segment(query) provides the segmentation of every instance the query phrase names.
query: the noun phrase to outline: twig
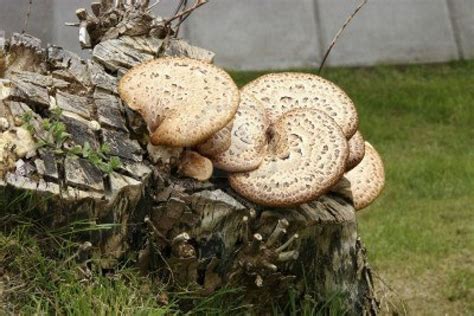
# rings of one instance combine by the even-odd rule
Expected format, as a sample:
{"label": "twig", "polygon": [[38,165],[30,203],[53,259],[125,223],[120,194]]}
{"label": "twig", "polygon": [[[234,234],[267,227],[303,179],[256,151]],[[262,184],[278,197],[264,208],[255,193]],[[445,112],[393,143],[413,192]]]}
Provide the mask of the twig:
{"label": "twig", "polygon": [[160,3],[160,0],[157,0],[154,4],[150,5],[147,9],[147,11],[150,11]]}
{"label": "twig", "polygon": [[33,0],[29,0],[28,5],[25,21],[24,28],[22,31],[22,33],[23,33],[27,32],[29,23],[30,15],[31,17],[32,4]]}
{"label": "twig", "polygon": [[208,0],[196,0],[195,4],[191,7],[185,10],[183,10],[179,13],[170,18],[165,21],[165,25],[169,25],[172,22],[177,19],[179,19],[187,15],[208,2]]}
{"label": "twig", "polygon": [[318,74],[319,73],[321,73],[328,57],[336,43],[338,39],[345,29],[347,27],[354,17],[362,8],[368,1],[369,0],[363,0],[351,15],[350,15],[342,26],[337,33],[334,38],[326,52],[319,68]]}
{"label": "twig", "polygon": [[[180,17],[178,23],[176,24],[174,37],[177,38],[180,30],[180,27],[183,22],[191,13],[191,11],[188,15]],[[180,6],[178,7],[182,9],[180,10],[186,10],[188,4],[188,0],[182,0]],[[177,14],[178,12],[174,13]]]}
{"label": "twig", "polygon": [[187,1],[188,0],[180,0],[179,4],[178,5],[175,10],[174,15],[176,15],[183,10],[182,9],[182,8],[184,4],[184,9],[186,9]]}

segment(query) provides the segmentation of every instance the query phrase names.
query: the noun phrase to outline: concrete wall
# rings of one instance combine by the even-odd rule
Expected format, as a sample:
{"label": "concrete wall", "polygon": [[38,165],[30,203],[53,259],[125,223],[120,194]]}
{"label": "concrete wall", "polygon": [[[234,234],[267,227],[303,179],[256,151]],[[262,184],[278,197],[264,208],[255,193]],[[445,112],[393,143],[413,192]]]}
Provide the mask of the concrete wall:
{"label": "concrete wall", "polygon": [[[261,69],[317,66],[335,34],[359,2],[355,0],[211,0],[208,4],[197,11],[185,25],[182,35],[193,43],[215,51],[217,55],[217,63],[233,69]],[[463,58],[474,58],[474,0],[370,0],[349,26],[339,40],[328,61],[328,65],[372,65],[382,63],[418,63],[448,61]],[[79,7],[88,7],[90,0],[33,0],[33,10],[28,31],[46,41],[58,44],[75,51],[80,51],[77,41],[77,29],[63,26],[66,21],[75,21],[74,10]],[[28,0],[0,0],[0,29],[8,31],[22,31]],[[162,0],[156,11],[167,17],[172,11],[178,0]]]}
{"label": "concrete wall", "polygon": [[455,36],[458,46],[461,57],[468,59],[474,59],[474,0],[448,0],[448,4],[451,16]]}
{"label": "concrete wall", "polygon": [[[33,0],[32,9],[27,30],[31,34],[42,39],[46,42],[51,42],[54,38],[54,25],[51,23],[54,18],[54,10],[50,10],[54,0]],[[28,1],[22,0],[0,0],[0,30],[5,30],[7,37],[13,32],[21,32],[25,27],[25,19],[28,7]]]}

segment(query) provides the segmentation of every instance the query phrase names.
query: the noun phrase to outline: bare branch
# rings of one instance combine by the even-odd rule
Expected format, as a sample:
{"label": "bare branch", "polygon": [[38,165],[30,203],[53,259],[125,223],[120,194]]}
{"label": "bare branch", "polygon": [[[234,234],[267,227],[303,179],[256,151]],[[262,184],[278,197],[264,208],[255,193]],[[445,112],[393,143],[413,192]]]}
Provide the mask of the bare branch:
{"label": "bare branch", "polygon": [[172,22],[177,19],[179,19],[188,15],[195,10],[209,1],[207,0],[196,0],[195,4],[191,7],[187,9],[183,10],[179,13],[174,15],[173,17],[169,18],[165,21],[165,24],[168,25]]}
{"label": "bare branch", "polygon": [[150,11],[160,3],[160,0],[157,0],[156,2],[147,8],[147,11]]}
{"label": "bare branch", "polygon": [[183,10],[183,6],[184,4],[184,9],[185,9],[187,4],[187,0],[180,0],[180,1],[178,5],[175,10],[174,15],[176,15]]}
{"label": "bare branch", "polygon": [[336,34],[334,38],[326,52],[320,65],[318,73],[321,73],[323,69],[327,59],[329,55],[336,43],[338,39],[345,29],[350,23],[354,17],[362,8],[368,1],[369,0],[363,0],[351,15],[350,15],[342,26]]}
{"label": "bare branch", "polygon": [[[180,17],[178,23],[177,23],[175,28],[174,37],[177,38],[179,34],[181,24],[191,13],[191,12],[184,16]],[[179,7],[181,11],[184,10],[186,10],[188,4],[188,0],[181,0],[181,3]],[[174,14],[176,14],[180,11],[178,11]]]}

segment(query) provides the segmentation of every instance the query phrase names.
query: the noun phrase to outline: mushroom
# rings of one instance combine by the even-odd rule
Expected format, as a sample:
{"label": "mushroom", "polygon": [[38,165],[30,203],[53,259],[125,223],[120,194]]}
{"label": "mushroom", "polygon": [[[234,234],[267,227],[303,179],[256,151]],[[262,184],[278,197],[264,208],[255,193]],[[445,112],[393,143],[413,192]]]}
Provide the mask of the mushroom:
{"label": "mushroom", "polygon": [[241,101],[234,120],[231,137],[231,146],[224,152],[211,157],[215,167],[230,172],[240,172],[249,171],[257,168],[263,160],[265,154],[266,144],[266,132],[269,125],[264,109],[261,103],[248,93],[241,93]]}
{"label": "mushroom", "polygon": [[274,122],[283,114],[293,109],[302,108],[316,109],[324,112],[335,120],[342,130],[347,139],[351,138],[358,128],[358,117],[357,112],[353,103],[343,90],[331,82],[313,74],[284,72],[264,75],[249,83],[243,87],[243,91],[253,94],[264,106],[270,121]]}
{"label": "mushroom", "polygon": [[225,127],[233,119],[239,103],[239,91],[232,79],[225,71],[211,64],[188,58],[165,57],[153,60],[136,66],[126,73],[119,83],[119,92],[122,99],[127,103],[130,108],[139,112],[146,122],[151,135],[151,144],[156,145],[165,145],[175,147],[192,147],[204,142],[217,132]]}
{"label": "mushroom", "polygon": [[374,201],[380,194],[384,186],[385,178],[383,162],[380,156],[374,148],[367,142],[365,142],[365,155],[361,162],[353,169],[345,174],[345,178],[350,182],[350,189],[354,206],[356,210],[360,210],[366,207]]}
{"label": "mushroom", "polygon": [[346,172],[351,170],[352,169],[360,163],[364,157],[365,153],[365,146],[364,139],[360,131],[358,131],[349,139],[348,143],[349,147],[349,156],[346,165]]}
{"label": "mushroom", "polygon": [[216,133],[203,143],[198,145],[196,148],[199,153],[205,156],[211,157],[219,154],[227,150],[231,145],[231,133],[233,125],[233,121],[232,121],[222,129]]}
{"label": "mushroom", "polygon": [[234,173],[229,176],[229,181],[232,188],[247,199],[262,205],[274,207],[288,207],[304,203],[314,199],[327,192],[343,175],[348,154],[348,144],[344,134],[336,122],[329,116],[321,111],[313,109],[298,109],[283,114],[270,129],[270,141],[267,152],[260,166],[255,170],[243,173]]}
{"label": "mushroom", "polygon": [[195,179],[199,181],[207,181],[212,176],[213,170],[213,166],[211,161],[207,158],[203,156],[196,152],[190,150],[186,150],[182,155],[178,169],[178,171],[184,175]]}

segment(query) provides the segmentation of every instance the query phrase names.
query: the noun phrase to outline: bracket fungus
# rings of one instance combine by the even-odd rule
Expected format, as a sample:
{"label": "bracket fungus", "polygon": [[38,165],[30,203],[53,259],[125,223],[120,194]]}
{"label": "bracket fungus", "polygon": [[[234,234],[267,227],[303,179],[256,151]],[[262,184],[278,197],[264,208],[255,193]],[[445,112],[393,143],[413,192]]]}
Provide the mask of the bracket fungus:
{"label": "bracket fungus", "polygon": [[357,131],[358,125],[358,115],[354,104],[344,91],[333,83],[316,75],[304,73],[298,73],[284,72],[264,75],[251,82],[244,86],[242,90],[253,95],[262,103],[271,122],[275,122],[280,116],[289,111],[294,109],[301,108],[316,109],[324,112],[335,120],[342,130],[348,140]]}
{"label": "bracket fungus", "polygon": [[298,109],[283,114],[274,124],[271,128],[271,138],[267,152],[260,166],[255,170],[248,172],[231,174],[228,178],[233,189],[246,198],[262,205],[274,207],[288,207],[304,203],[314,199],[327,192],[343,175],[348,154],[348,145],[345,135],[334,120],[322,111],[311,109]]}
{"label": "bracket fungus", "polygon": [[240,172],[249,171],[257,168],[263,160],[267,141],[266,136],[267,129],[269,125],[264,109],[260,102],[256,100],[253,96],[243,92],[241,95],[241,101],[235,117],[233,127],[231,133],[231,146],[225,151],[212,157],[212,161],[217,168],[230,172]]}
{"label": "bracket fungus", "polygon": [[233,121],[231,121],[227,126],[220,130],[203,143],[198,145],[196,148],[198,152],[205,156],[209,156],[211,157],[219,154],[228,150],[231,145],[231,133],[233,126]]}
{"label": "bracket fungus", "polygon": [[345,178],[350,182],[350,190],[354,206],[356,210],[360,210],[366,207],[374,201],[379,196],[383,189],[385,180],[384,168],[382,159],[374,147],[367,142],[365,142],[365,155],[361,162],[353,169],[345,174]]}
{"label": "bracket fungus", "polygon": [[364,139],[360,131],[358,131],[348,140],[349,150],[349,156],[346,165],[346,171],[348,171],[352,169],[360,163],[364,157],[365,153],[365,144]]}
{"label": "bracket fungus", "polygon": [[119,83],[119,92],[122,99],[127,103],[129,107],[139,112],[146,122],[151,135],[151,144],[156,145],[165,145],[175,147],[192,147],[204,142],[217,132],[225,127],[233,119],[239,103],[239,91],[232,79],[225,71],[211,64],[188,58],[165,57],[153,60],[136,66],[126,73]]}

